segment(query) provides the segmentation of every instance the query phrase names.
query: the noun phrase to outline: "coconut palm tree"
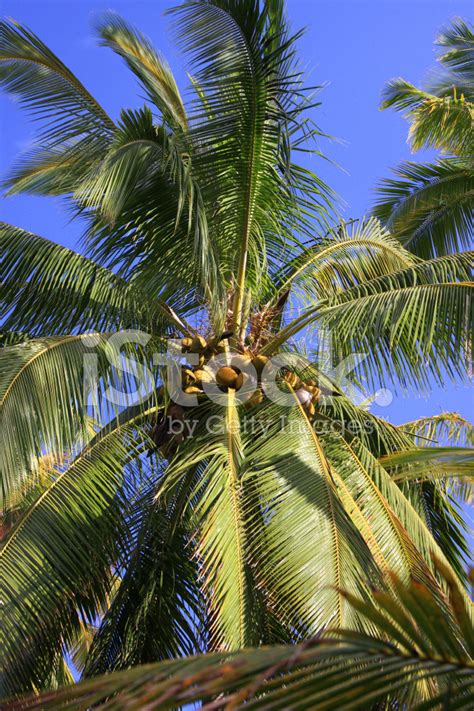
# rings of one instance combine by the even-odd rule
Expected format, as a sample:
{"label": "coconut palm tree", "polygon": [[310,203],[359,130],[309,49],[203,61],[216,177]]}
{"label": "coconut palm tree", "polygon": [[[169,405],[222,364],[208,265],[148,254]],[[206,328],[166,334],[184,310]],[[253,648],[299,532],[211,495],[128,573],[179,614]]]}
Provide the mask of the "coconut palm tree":
{"label": "coconut palm tree", "polygon": [[400,77],[387,83],[382,108],[394,108],[404,114],[410,122],[409,139],[414,152],[424,148],[437,148],[443,153],[434,163],[405,162],[395,169],[396,178],[383,180],[379,187],[379,199],[374,211],[394,236],[398,237],[407,249],[425,258],[448,254],[470,247],[473,229],[474,159],[474,33],[471,25],[457,18],[438,36],[436,44],[440,48],[438,69],[433,72],[426,88],[420,89]]}
{"label": "coconut palm tree", "polygon": [[62,196],[85,226],[84,256],[10,224],[0,226],[3,346],[0,350],[1,458],[3,504],[0,592],[3,695],[61,684],[71,677],[66,664],[71,654],[87,676],[204,650],[227,652],[268,643],[294,643],[321,633],[326,627],[372,633],[373,622],[353,600],[370,607],[374,588],[394,589],[388,570],[405,583],[412,578],[442,601],[448,585],[433,561],[436,555],[461,599],[465,598],[464,529],[451,492],[471,492],[466,448],[423,447],[427,422],[397,428],[377,417],[354,395],[383,386],[422,387],[466,374],[465,350],[471,293],[469,253],[424,260],[405,249],[375,218],[348,225],[333,217],[330,189],[306,166],[296,162],[299,152],[317,157],[319,131],[309,118],[313,95],[304,89],[281,1],[193,0],[172,10],[177,38],[192,62],[191,98],[185,103],[169,68],[147,39],[114,14],[106,14],[97,27],[102,42],[121,55],[149,98],[144,108],[123,110],[115,122],[79,81],[31,31],[8,20],[0,25],[0,83],[40,120],[39,140],[7,179],[9,191]]}

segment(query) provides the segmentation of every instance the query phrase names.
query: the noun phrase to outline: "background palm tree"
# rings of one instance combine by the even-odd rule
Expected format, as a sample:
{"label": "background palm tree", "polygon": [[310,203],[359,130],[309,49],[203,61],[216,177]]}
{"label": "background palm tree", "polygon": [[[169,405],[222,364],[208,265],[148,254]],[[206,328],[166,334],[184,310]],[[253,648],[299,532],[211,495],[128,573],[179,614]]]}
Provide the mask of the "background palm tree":
{"label": "background palm tree", "polygon": [[[375,586],[393,590],[389,569],[405,582],[413,578],[441,602],[448,586],[432,559],[436,555],[461,599],[465,599],[464,526],[451,493],[471,494],[466,448],[423,448],[426,421],[398,429],[353,403],[350,390],[362,382],[369,388],[394,381],[418,387],[465,375],[471,285],[469,252],[425,260],[408,251],[374,218],[349,226],[333,217],[330,191],[315,174],[295,162],[299,150],[313,150],[319,131],[305,115],[312,102],[295,64],[295,37],[289,33],[281,2],[198,0],[172,10],[179,42],[191,59],[193,99],[185,105],[169,68],[146,39],[115,14],[107,14],[97,27],[103,42],[121,55],[147,92],[148,104],[140,110],[124,110],[116,124],[73,75],[34,34],[10,21],[0,25],[0,80],[42,123],[36,146],[9,177],[10,190],[64,196],[85,226],[86,257],[8,224],[0,228],[2,314],[6,345],[0,350],[1,460],[5,538],[1,554],[2,646],[4,695],[54,685],[69,678],[64,655],[71,649],[86,675],[203,650],[229,651],[265,643],[296,642],[331,628],[373,632],[373,622],[348,596],[370,606]],[[136,375],[165,349],[168,336],[180,338],[180,378],[198,404],[182,409],[169,401],[165,370],[155,369],[152,390],[139,404],[131,397],[116,408],[102,397],[108,387],[134,388]],[[250,401],[239,404],[241,375],[251,363],[260,374],[270,355],[293,354],[292,369],[276,369],[281,391],[294,405],[290,408],[270,400],[254,380]],[[87,409],[92,393],[84,384],[85,365],[93,361],[99,385],[93,419]],[[339,361],[360,352],[367,357],[353,360],[346,393],[332,372]],[[162,415],[171,413],[181,422],[194,423],[193,437],[174,437]],[[137,328],[151,337],[112,348],[111,334]],[[203,385],[217,377],[224,400],[219,404],[206,397]],[[224,353],[236,370],[214,371],[213,361]],[[305,350],[294,338],[303,331],[310,346]],[[325,359],[325,345],[330,344],[335,361]],[[136,365],[123,371],[125,355]],[[209,430],[210,417],[222,426]],[[468,441],[472,429],[462,422]]]}
{"label": "background palm tree", "polygon": [[474,36],[471,25],[457,18],[440,34],[436,43],[440,50],[437,69],[433,72],[425,89],[420,89],[400,78],[392,80],[387,84],[382,108],[394,107],[410,120],[409,140],[414,151],[424,148],[435,148],[442,151],[442,157],[431,163],[405,162],[395,169],[396,179],[384,179],[379,186],[379,199],[374,211],[394,236],[398,237],[408,249],[425,258],[452,253],[470,247],[473,228],[472,204],[474,193]]}

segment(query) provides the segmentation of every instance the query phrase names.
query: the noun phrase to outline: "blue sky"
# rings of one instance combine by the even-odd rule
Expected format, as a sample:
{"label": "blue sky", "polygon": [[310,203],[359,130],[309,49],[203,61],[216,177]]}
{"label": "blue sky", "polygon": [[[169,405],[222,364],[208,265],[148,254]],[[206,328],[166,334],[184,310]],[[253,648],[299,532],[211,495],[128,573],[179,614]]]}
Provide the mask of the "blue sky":
{"label": "blue sky", "polygon": [[[346,217],[359,217],[369,211],[374,199],[373,189],[378,179],[389,175],[389,169],[402,160],[413,158],[406,142],[407,124],[398,114],[379,111],[380,93],[385,81],[397,75],[416,83],[422,81],[434,61],[433,41],[439,29],[456,15],[469,19],[472,4],[461,0],[287,0],[287,9],[294,28],[306,26],[308,30],[300,43],[301,57],[308,70],[310,84],[328,84],[321,95],[322,106],[314,110],[314,118],[323,130],[345,142],[322,144],[325,153],[345,170],[340,170],[322,160],[312,166],[346,200]],[[98,47],[92,32],[93,18],[108,8],[118,11],[150,36],[159,50],[167,57],[181,85],[186,81],[184,62],[174,47],[163,11],[173,4],[173,0],[0,0],[1,13],[28,25],[72,69],[112,116],[117,116],[121,107],[134,107],[144,103],[133,77],[110,50]],[[79,225],[71,224],[64,206],[59,200],[24,196],[0,201],[0,218],[70,247],[76,247],[80,236]],[[396,423],[447,410],[455,410],[468,417],[472,412],[472,390],[450,384],[444,391],[436,387],[427,399],[411,393],[403,399],[399,394],[389,407],[375,408],[378,413]],[[0,174],[4,173],[19,152],[28,148],[34,134],[34,126],[10,99],[0,96]]]}

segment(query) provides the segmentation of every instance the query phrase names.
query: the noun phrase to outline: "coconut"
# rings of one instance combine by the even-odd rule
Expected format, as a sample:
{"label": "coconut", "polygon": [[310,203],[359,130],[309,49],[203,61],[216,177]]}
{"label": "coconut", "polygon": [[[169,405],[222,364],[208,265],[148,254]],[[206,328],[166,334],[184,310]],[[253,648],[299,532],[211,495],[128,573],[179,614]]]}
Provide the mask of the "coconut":
{"label": "coconut", "polygon": [[186,352],[190,349],[192,345],[193,339],[189,338],[190,337],[186,337],[181,340],[181,342],[182,352]]}
{"label": "coconut", "polygon": [[295,390],[300,390],[302,387],[302,383],[299,377],[295,374],[291,372],[287,372],[284,376],[284,380]]}
{"label": "coconut", "polygon": [[252,362],[258,374],[260,374],[263,370],[269,359],[267,356],[263,355],[257,355],[253,360]]}
{"label": "coconut", "polygon": [[207,344],[206,340],[201,336],[200,335],[196,335],[192,340],[192,345],[191,343],[190,351],[193,353],[201,353],[206,348]]}
{"label": "coconut", "polygon": [[188,394],[201,394],[202,392],[200,388],[195,385],[190,385],[185,388],[184,392]]}
{"label": "coconut", "polygon": [[212,373],[211,374],[208,370],[198,369],[194,371],[194,375],[197,383],[201,384],[202,383],[208,383],[213,382],[214,379]]}
{"label": "coconut", "polygon": [[310,418],[313,418],[315,414],[316,410],[315,409],[315,405],[312,403],[314,402],[309,402],[305,407],[307,413]]}
{"label": "coconut", "polygon": [[237,377],[235,384],[235,388],[236,390],[240,390],[244,384],[246,380],[246,374],[242,372],[241,371]]}
{"label": "coconut", "polygon": [[258,389],[257,389],[253,394],[246,402],[245,404],[247,408],[249,408],[253,407],[262,403],[264,399],[264,396],[262,390]]}
{"label": "coconut", "polygon": [[296,389],[295,394],[298,400],[301,404],[305,405],[311,402],[311,393],[307,390],[303,388],[301,388],[297,390]]}
{"label": "coconut", "polygon": [[241,372],[238,376],[235,387],[236,390],[244,389],[247,393],[251,393],[255,390],[257,386],[257,382],[255,377],[245,372]]}
{"label": "coconut", "polygon": [[191,369],[183,367],[181,371],[182,383],[184,385],[188,385],[194,382],[196,379],[194,372]]}
{"label": "coconut", "polygon": [[216,376],[216,380],[218,384],[224,387],[231,388],[235,389],[238,373],[231,367],[227,366],[223,366],[217,371]]}
{"label": "coconut", "polygon": [[313,388],[312,389],[312,398],[313,402],[318,402],[321,396],[321,391],[319,388],[315,387]]}
{"label": "coconut", "polygon": [[245,370],[251,361],[251,357],[246,354],[237,354],[232,356],[231,363],[232,361],[232,367],[242,371]]}

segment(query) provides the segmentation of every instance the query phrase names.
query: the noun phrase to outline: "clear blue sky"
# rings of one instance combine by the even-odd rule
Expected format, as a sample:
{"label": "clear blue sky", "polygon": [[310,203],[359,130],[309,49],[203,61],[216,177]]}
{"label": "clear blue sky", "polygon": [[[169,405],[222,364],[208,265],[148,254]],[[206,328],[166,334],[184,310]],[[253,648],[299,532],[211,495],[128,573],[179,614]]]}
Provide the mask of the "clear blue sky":
{"label": "clear blue sky", "polygon": [[[407,124],[398,114],[378,111],[381,89],[388,79],[399,75],[415,83],[420,82],[434,62],[433,42],[438,30],[454,16],[470,17],[472,5],[463,0],[287,0],[287,10],[294,27],[307,26],[307,32],[300,44],[302,59],[310,71],[310,84],[328,84],[321,96],[324,105],[314,111],[314,119],[327,132],[346,143],[324,145],[325,152],[345,169],[346,173],[322,161],[314,167],[347,202],[347,217],[361,216],[370,209],[374,198],[373,188],[379,178],[389,175],[389,167],[411,157],[406,141]],[[174,49],[163,12],[174,0],[0,0],[1,15],[12,17],[27,25],[58,54],[114,117],[121,108],[143,104],[133,77],[110,50],[98,47],[91,30],[94,16],[106,9],[115,9],[147,33],[169,60],[181,86],[186,80],[183,60]],[[70,224],[64,206],[57,200],[24,196],[0,201],[0,218],[74,248],[80,236],[78,225]],[[446,410],[453,410],[472,417],[472,391],[451,385],[445,390],[436,389],[427,400],[411,394],[406,399],[396,398],[391,406],[375,410],[395,423]],[[0,173],[4,173],[18,152],[26,149],[33,136],[34,128],[25,115],[3,95],[0,99]]]}

